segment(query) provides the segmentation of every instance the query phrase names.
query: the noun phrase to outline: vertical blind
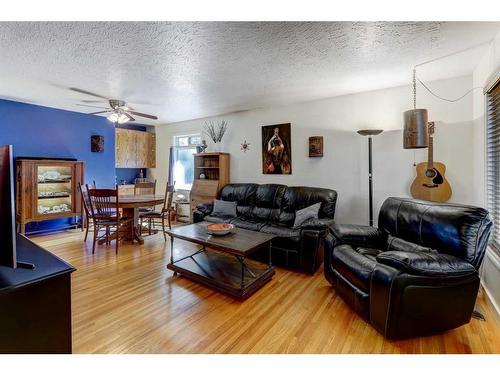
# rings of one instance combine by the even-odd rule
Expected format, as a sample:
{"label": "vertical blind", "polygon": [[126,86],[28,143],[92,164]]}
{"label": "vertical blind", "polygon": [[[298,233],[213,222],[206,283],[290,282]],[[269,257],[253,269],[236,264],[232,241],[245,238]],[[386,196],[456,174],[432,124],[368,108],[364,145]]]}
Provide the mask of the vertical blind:
{"label": "vertical blind", "polygon": [[493,230],[492,237],[490,241],[490,245],[496,252],[500,254],[500,84],[498,81],[495,86],[487,92],[486,96],[487,132],[487,207],[493,219]]}

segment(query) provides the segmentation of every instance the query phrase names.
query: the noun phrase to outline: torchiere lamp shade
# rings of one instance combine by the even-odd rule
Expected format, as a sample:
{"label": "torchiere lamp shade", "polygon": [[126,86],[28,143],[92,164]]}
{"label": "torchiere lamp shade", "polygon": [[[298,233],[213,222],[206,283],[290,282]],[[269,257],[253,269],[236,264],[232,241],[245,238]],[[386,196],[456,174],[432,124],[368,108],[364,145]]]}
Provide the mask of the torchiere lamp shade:
{"label": "torchiere lamp shade", "polygon": [[363,136],[374,136],[379,134],[383,132],[383,130],[377,129],[367,129],[365,130],[358,130],[357,133]]}
{"label": "torchiere lamp shade", "polygon": [[424,148],[428,147],[428,114],[426,109],[412,109],[404,112],[404,123],[403,146],[404,149],[411,149]]}

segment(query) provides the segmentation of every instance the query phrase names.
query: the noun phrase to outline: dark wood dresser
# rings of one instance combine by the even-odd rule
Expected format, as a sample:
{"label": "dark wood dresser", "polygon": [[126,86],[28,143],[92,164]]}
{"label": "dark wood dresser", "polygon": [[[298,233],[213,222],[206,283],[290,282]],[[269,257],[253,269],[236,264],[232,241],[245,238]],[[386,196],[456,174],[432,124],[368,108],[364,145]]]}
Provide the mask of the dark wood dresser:
{"label": "dark wood dresser", "polygon": [[17,235],[17,260],[36,265],[33,270],[20,268],[16,269],[0,266],[0,353],[72,353],[71,302],[71,273],[76,270],[69,264],[20,235]]}

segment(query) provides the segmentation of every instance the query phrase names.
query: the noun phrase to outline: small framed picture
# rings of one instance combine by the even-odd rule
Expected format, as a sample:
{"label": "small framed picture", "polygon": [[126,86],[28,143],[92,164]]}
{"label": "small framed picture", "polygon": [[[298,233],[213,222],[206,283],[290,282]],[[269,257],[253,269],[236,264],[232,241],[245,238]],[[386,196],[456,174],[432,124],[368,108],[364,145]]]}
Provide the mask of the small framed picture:
{"label": "small framed picture", "polygon": [[101,153],[104,152],[104,136],[98,135],[92,135],[91,138],[91,152],[97,152]]}
{"label": "small framed picture", "polygon": [[323,157],[323,136],[312,136],[314,137],[309,137],[309,157]]}

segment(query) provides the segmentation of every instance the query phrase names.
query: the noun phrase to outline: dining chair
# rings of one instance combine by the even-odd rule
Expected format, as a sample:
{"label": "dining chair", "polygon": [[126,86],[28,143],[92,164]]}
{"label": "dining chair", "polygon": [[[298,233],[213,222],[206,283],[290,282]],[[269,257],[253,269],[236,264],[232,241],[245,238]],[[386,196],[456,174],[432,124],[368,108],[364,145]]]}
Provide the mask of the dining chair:
{"label": "dining chair", "polygon": [[[78,187],[80,192],[82,196],[82,203],[84,210],[84,217],[82,217],[82,224],[81,228],[83,232],[85,226],[85,232],[84,243],[87,239],[90,225],[92,219],[92,215],[90,206],[91,204],[88,192],[87,187],[83,187],[81,183],[79,181],[78,183]],[[94,180],[94,184],[92,188],[96,189],[95,188],[95,182]]]}
{"label": "dining chair", "polygon": [[169,229],[171,229],[171,218],[172,204],[174,192],[174,185],[167,185],[163,204],[161,211],[157,212],[158,211],[144,212],[140,217],[140,227],[142,232],[143,225],[143,219],[148,219],[148,225],[149,233],[150,235],[155,226],[155,219],[161,219],[162,230],[165,241],[167,240],[165,229],[165,218],[168,222]]}
{"label": "dining chair", "polygon": [[[155,195],[156,189],[156,180],[152,181],[154,182],[148,181],[150,182],[135,182],[134,185],[134,195]],[[145,207],[141,207],[138,209],[139,217],[142,213],[146,212],[150,212],[154,211],[154,206],[147,206]]]}
{"label": "dining chair", "polygon": [[[96,242],[101,239],[104,239],[106,244],[109,245],[113,236],[116,241],[115,246],[115,252],[118,253],[119,243],[121,238],[120,235],[124,233],[127,226],[133,226],[133,218],[122,217],[119,212],[119,197],[117,189],[89,189],[87,184],[87,188],[90,205],[90,210],[94,228],[92,253],[94,253]],[[99,233],[103,228],[105,232],[104,236],[99,237]],[[114,227],[114,232],[111,231]]]}

